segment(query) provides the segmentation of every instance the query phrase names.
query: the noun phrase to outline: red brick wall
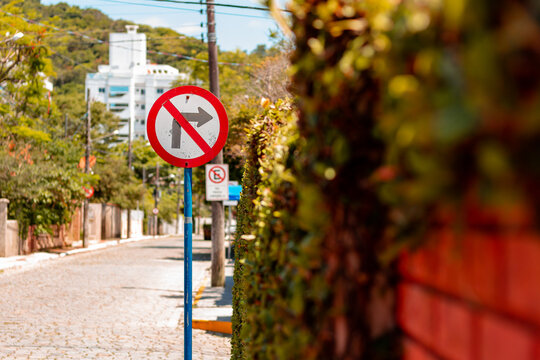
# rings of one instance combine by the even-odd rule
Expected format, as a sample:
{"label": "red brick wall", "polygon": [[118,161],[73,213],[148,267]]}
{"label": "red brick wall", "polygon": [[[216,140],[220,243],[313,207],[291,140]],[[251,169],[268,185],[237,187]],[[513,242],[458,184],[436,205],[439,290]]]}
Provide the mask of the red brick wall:
{"label": "red brick wall", "polygon": [[446,224],[431,232],[425,245],[419,250],[403,254],[400,263],[400,270],[403,280],[399,288],[397,313],[398,321],[405,334],[404,347],[404,360],[448,359],[479,360],[540,360],[540,235],[534,228],[529,212],[510,208],[498,213],[471,208],[464,216],[465,222],[463,227],[453,226],[459,222],[447,219]]}

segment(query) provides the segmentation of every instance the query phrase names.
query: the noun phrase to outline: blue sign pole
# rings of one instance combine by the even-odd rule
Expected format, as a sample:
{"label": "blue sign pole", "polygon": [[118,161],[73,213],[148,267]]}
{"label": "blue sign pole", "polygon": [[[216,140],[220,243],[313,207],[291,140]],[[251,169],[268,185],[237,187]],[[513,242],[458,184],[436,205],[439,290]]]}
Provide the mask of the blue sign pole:
{"label": "blue sign pole", "polygon": [[192,360],[192,230],[193,226],[192,219],[192,168],[185,168],[184,171],[184,360]]}

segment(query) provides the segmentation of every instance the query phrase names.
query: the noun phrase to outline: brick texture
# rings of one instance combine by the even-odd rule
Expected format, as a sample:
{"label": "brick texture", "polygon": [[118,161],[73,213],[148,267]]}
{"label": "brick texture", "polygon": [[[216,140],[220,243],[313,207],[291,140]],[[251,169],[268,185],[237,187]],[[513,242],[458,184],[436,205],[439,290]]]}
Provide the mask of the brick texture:
{"label": "brick texture", "polygon": [[405,253],[401,256],[399,267],[403,280],[399,287],[397,313],[398,322],[405,334],[403,358],[417,360],[428,359],[461,360],[540,360],[540,235],[531,227],[527,213],[516,208],[508,210],[509,218],[496,223],[497,226],[485,227],[500,214],[474,208],[468,215],[470,220],[467,227],[459,232],[450,226],[442,227],[431,232],[426,243],[422,248]]}
{"label": "brick texture", "polygon": [[403,360],[437,360],[434,356],[430,354],[430,352],[421,347],[418,343],[410,340],[406,340],[404,344],[404,353]]}
{"label": "brick texture", "polygon": [[482,317],[481,321],[480,338],[480,360],[486,360],[533,359],[534,341],[533,335],[525,328],[518,323],[514,323],[496,317],[492,315],[487,315]]}

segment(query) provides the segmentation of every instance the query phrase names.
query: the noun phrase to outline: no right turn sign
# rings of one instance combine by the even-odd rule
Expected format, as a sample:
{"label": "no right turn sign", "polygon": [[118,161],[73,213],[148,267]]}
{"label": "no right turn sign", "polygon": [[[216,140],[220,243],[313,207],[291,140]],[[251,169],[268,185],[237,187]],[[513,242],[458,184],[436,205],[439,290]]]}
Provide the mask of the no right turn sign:
{"label": "no right turn sign", "polygon": [[194,86],[182,86],[170,90],[159,97],[150,110],[147,121],[147,133],[150,144],[161,158],[174,166],[188,168],[199,166],[212,160],[221,150],[225,144],[228,133],[228,119],[224,108],[220,101],[210,91]]}

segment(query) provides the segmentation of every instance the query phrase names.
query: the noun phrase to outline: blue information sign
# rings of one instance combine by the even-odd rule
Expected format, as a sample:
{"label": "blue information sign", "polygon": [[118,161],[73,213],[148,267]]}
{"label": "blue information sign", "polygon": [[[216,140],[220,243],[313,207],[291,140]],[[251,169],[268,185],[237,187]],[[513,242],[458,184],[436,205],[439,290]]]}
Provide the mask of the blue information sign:
{"label": "blue information sign", "polygon": [[242,188],[242,186],[240,185],[229,185],[229,200],[240,200],[240,195]]}

